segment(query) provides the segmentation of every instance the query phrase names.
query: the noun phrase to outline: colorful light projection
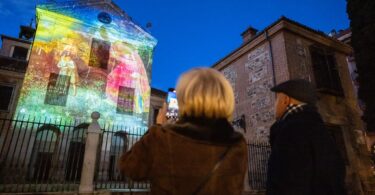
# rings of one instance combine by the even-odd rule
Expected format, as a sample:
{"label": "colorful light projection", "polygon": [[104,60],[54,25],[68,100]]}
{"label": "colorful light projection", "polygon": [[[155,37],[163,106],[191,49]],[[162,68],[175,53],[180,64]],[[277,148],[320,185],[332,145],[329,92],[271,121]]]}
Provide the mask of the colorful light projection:
{"label": "colorful light projection", "polygon": [[35,38],[17,109],[18,113],[30,116],[43,117],[60,120],[70,120],[74,119],[87,120],[93,111],[101,112],[101,120],[107,123],[124,124],[130,127],[147,127],[150,99],[150,76],[153,50],[157,41],[150,35],[134,23],[120,10],[111,3],[99,1],[96,4],[91,0],[89,4],[79,1],[51,4],[44,4],[37,7],[38,24]]}

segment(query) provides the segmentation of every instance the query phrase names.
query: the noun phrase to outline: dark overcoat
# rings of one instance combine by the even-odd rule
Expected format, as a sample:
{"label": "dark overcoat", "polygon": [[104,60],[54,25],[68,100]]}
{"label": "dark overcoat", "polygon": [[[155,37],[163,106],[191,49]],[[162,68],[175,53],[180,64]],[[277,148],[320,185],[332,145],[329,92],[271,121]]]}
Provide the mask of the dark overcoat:
{"label": "dark overcoat", "polygon": [[271,153],[268,164],[267,191],[267,195],[345,195],[345,164],[333,139],[326,128],[322,119],[315,106],[305,105],[302,111],[288,114],[284,119],[273,124],[270,131],[270,135]]}

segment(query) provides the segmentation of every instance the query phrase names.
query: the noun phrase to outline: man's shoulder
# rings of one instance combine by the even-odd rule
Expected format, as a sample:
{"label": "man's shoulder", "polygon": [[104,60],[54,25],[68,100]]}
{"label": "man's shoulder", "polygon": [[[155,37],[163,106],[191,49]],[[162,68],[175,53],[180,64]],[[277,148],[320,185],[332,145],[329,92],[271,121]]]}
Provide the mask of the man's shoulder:
{"label": "man's shoulder", "polygon": [[322,124],[323,122],[323,121],[320,114],[316,111],[313,111],[309,110],[307,111],[303,111],[289,116],[285,121],[286,124],[293,125],[311,125]]}
{"label": "man's shoulder", "polygon": [[281,126],[280,124],[281,131],[287,134],[292,134],[298,136],[308,136],[305,134],[313,134],[314,132],[318,132],[324,128],[324,124],[322,120],[321,119],[319,114],[303,113],[298,113],[288,117],[284,122],[283,120]]}

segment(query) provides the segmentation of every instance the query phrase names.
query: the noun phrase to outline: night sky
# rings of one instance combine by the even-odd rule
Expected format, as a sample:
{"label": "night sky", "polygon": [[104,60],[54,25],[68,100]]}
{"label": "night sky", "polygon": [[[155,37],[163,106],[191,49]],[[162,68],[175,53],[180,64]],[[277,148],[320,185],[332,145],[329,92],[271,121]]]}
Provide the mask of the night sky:
{"label": "night sky", "polygon": [[[178,76],[183,72],[193,67],[210,66],[241,45],[242,41],[240,34],[250,25],[261,30],[279,18],[283,15],[315,29],[328,33],[333,29],[346,29],[350,25],[346,12],[346,0],[190,0],[186,1],[178,0],[115,0],[115,2],[139,24],[145,26],[147,22],[152,22],[151,34],[158,39],[158,44],[155,50],[152,79],[152,86],[164,90],[175,86]],[[36,0],[0,0],[0,34],[18,37],[19,25],[28,25],[35,12]]]}

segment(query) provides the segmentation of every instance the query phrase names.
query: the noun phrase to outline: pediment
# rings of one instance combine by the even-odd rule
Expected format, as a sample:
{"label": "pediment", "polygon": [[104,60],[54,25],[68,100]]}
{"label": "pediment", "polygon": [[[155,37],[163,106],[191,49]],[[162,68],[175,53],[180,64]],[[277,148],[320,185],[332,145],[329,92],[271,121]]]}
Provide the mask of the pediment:
{"label": "pediment", "polygon": [[37,8],[37,16],[42,15],[40,10],[43,10],[68,17],[81,22],[88,26],[99,29],[104,27],[109,28],[116,29],[117,31],[129,34],[129,37],[136,39],[143,39],[153,45],[156,45],[156,40],[147,30],[143,28],[139,25],[135,23],[129,15],[119,7],[111,0],[57,0],[53,1],[49,0],[38,5]]}

